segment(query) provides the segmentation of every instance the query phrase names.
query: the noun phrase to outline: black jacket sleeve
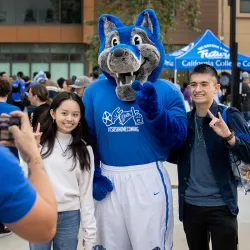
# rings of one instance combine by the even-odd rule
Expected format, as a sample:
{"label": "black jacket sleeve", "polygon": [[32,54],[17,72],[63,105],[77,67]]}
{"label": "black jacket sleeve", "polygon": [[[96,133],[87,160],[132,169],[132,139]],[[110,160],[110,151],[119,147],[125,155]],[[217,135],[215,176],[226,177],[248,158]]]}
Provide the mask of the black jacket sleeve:
{"label": "black jacket sleeve", "polygon": [[229,108],[227,112],[228,122],[228,127],[233,130],[236,134],[236,143],[231,149],[232,152],[240,158],[238,159],[240,159],[246,163],[250,163],[250,140],[248,139],[244,139],[237,135],[238,134],[250,135],[250,131],[247,123],[242,115],[237,109],[233,108]]}

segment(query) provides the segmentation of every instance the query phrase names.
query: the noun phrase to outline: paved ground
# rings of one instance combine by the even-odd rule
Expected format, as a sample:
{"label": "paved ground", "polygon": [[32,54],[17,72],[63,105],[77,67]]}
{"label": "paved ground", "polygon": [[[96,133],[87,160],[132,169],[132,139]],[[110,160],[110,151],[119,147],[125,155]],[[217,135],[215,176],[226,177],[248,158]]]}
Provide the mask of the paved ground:
{"label": "paved ground", "polygon": [[[239,237],[240,245],[239,250],[249,250],[249,243],[250,221],[250,194],[246,195],[241,191],[239,191],[239,201],[240,213],[238,217],[239,227]],[[173,189],[174,207],[175,226],[174,237],[174,250],[188,250],[185,237],[182,226],[178,219],[178,204],[177,189]],[[28,250],[28,243],[17,236],[13,234],[10,236],[5,237],[0,239],[0,250]],[[169,174],[173,184],[178,185],[177,181],[176,166],[167,164],[167,168],[169,169]],[[82,249],[79,243],[78,250]],[[225,248],[220,250],[226,250]],[[80,236],[81,239],[81,233]]]}

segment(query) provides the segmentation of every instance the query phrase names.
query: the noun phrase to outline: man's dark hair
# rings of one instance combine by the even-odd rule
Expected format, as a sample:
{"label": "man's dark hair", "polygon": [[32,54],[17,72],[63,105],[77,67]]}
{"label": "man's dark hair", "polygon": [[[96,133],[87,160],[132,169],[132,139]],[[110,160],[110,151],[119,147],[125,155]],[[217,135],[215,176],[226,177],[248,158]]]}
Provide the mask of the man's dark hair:
{"label": "man's dark hair", "polygon": [[11,92],[12,88],[12,87],[8,80],[7,80],[0,78],[0,97],[4,97],[9,96],[7,95]]}
{"label": "man's dark hair", "polygon": [[92,68],[92,72],[97,71],[98,73],[99,69],[99,66],[95,66]]}
{"label": "man's dark hair", "polygon": [[38,73],[38,72],[34,72],[33,75],[33,79]]}
{"label": "man's dark hair", "polygon": [[0,73],[0,77],[1,77],[5,74],[7,73],[3,71],[3,72]]}
{"label": "man's dark hair", "polygon": [[190,84],[188,82],[183,82],[183,87],[184,89]]}
{"label": "man's dark hair", "polygon": [[191,70],[190,77],[195,74],[209,74],[214,77],[215,77],[217,82],[218,82],[218,78],[219,79],[217,71],[216,72],[215,68],[208,64],[201,64],[197,65],[192,71]]}
{"label": "man's dark hair", "polygon": [[48,79],[51,79],[51,73],[48,71],[44,71],[45,74]]}
{"label": "man's dark hair", "polygon": [[98,77],[99,75],[97,71],[93,71],[92,75],[93,79],[94,81],[94,79],[98,79]]}
{"label": "man's dark hair", "polygon": [[31,81],[30,80],[29,76],[24,76],[23,79],[25,82]]}
{"label": "man's dark hair", "polygon": [[63,88],[63,84],[65,80],[65,79],[61,77],[61,79],[60,77],[57,81],[59,87],[62,88]]}
{"label": "man's dark hair", "polygon": [[24,75],[23,72],[21,72],[21,71],[17,73],[17,77],[23,78]]}

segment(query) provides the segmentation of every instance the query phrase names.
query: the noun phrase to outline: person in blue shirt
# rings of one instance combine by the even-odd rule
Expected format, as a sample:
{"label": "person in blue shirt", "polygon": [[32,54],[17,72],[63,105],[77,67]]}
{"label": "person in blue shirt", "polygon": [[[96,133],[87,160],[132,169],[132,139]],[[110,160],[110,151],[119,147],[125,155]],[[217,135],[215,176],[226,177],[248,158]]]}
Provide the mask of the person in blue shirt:
{"label": "person in blue shirt", "polygon": [[13,104],[17,106],[18,106],[22,111],[24,107],[21,101],[21,96],[24,91],[26,87],[25,81],[22,79],[23,75],[23,72],[18,72],[17,74],[17,78],[16,80],[12,82],[12,94]]}
{"label": "person in blue shirt", "polygon": [[20,111],[20,108],[16,106],[7,103],[8,94],[9,95],[12,89],[11,85],[8,80],[1,78],[0,79],[0,114],[4,113],[8,114],[12,112],[13,111]]}
{"label": "person in blue shirt", "polygon": [[[0,78],[0,115],[4,113],[5,114],[9,114],[14,111],[20,111],[20,108],[18,107],[7,103],[7,99],[9,94],[10,94],[12,87],[11,89],[11,85],[8,80],[6,80],[2,78]],[[10,147],[11,152],[18,158],[18,153],[16,148],[14,147]]]}
{"label": "person in blue shirt", "polygon": [[26,178],[18,161],[10,152],[6,146],[14,145],[13,143],[5,141],[0,141],[0,169],[0,181],[1,185],[0,192],[0,220],[10,229],[24,239],[34,242],[46,242],[53,238],[56,230],[57,212],[57,207],[54,195],[48,178],[43,168],[43,164],[32,129],[29,122],[27,115],[19,111],[15,111],[10,114],[11,117],[19,117],[21,121],[21,130],[16,126],[12,126],[8,129],[12,134],[14,138],[14,142],[20,153],[23,159],[28,165],[30,181]]}
{"label": "person in blue shirt", "polygon": [[[1,78],[0,79],[0,114],[4,114],[2,113],[8,114],[12,112],[12,111],[16,111],[20,110],[18,107],[7,103],[7,99],[9,94],[11,91],[11,86],[7,79]],[[0,222],[0,237],[6,236],[11,234],[11,231],[3,225],[4,224]],[[18,152],[16,148],[14,147],[9,147],[10,151],[18,158]]]}

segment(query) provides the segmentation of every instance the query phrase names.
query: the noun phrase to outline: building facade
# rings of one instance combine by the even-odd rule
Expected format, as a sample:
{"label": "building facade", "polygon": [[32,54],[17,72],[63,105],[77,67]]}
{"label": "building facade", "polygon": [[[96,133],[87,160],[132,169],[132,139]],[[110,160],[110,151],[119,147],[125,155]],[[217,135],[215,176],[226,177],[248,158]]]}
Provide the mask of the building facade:
{"label": "building facade", "polygon": [[51,71],[53,81],[60,77],[69,78],[73,75],[80,76],[89,72],[87,59],[85,55],[89,36],[93,33],[94,27],[90,26],[84,25],[85,22],[94,19],[94,0],[6,0],[0,0],[0,71],[6,71],[8,75],[14,75],[19,71],[23,71],[24,75],[32,76],[33,72],[41,70],[46,71]]}

